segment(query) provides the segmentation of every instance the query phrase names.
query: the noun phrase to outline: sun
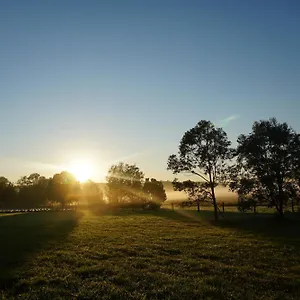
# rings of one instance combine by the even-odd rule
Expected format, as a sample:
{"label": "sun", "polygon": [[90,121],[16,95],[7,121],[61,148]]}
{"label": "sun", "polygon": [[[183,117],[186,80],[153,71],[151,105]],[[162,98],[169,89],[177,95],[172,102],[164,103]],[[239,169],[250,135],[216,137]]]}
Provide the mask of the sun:
{"label": "sun", "polygon": [[70,172],[81,182],[87,181],[87,180],[91,178],[93,172],[93,168],[91,163],[89,161],[85,161],[84,160],[80,161],[76,161],[71,163],[70,166]]}

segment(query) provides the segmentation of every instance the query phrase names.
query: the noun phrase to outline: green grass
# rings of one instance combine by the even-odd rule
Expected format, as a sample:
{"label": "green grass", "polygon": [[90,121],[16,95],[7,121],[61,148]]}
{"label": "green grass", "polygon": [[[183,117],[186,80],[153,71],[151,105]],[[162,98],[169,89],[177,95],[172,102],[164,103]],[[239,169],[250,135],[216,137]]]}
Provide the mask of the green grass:
{"label": "green grass", "polygon": [[7,215],[0,218],[0,299],[166,299],[300,299],[300,221],[296,219],[281,220],[269,214],[255,216],[251,214],[243,215],[228,211],[226,218],[217,223],[211,221],[212,213],[206,210],[199,215],[196,211],[184,211],[136,212],[123,212],[112,214],[97,215],[87,212],[82,213],[68,212],[49,212],[13,215]]}

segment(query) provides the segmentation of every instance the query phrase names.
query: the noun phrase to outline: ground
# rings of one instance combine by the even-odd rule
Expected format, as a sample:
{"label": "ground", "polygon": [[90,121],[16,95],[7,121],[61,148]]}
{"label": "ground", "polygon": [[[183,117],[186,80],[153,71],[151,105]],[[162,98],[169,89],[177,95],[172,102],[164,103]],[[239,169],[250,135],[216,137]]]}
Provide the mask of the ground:
{"label": "ground", "polygon": [[0,216],[0,299],[186,299],[300,299],[300,222],[296,219],[281,220],[270,214],[248,215],[243,216],[229,211],[219,223],[211,222],[212,212],[178,211],[163,210],[158,212],[130,212],[95,214],[88,212],[43,212]]}

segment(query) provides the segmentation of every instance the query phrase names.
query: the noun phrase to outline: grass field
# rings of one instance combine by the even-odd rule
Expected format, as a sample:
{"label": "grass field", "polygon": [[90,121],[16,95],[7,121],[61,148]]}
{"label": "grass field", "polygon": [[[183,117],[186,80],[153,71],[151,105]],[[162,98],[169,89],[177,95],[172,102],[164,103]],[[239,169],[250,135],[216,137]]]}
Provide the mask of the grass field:
{"label": "grass field", "polygon": [[212,213],[208,211],[199,214],[194,211],[162,211],[156,212],[123,212],[112,214],[97,215],[87,212],[47,212],[7,215],[0,216],[0,299],[170,299],[300,299],[300,221],[296,219],[280,220],[271,214],[247,215],[242,218],[240,214],[227,212],[225,219],[217,223],[212,222]]}

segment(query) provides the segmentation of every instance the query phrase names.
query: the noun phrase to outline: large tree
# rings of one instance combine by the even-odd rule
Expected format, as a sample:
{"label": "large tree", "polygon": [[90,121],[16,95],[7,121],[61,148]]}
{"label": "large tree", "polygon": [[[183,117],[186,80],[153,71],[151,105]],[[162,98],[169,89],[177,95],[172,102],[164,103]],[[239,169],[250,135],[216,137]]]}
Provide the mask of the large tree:
{"label": "large tree", "polygon": [[126,205],[137,205],[142,204],[142,189],[144,178],[144,173],[134,164],[129,164],[121,162],[111,166],[109,170],[106,178],[107,182],[106,189],[107,187],[107,195],[108,201],[112,204],[119,206]]}
{"label": "large tree", "polygon": [[178,154],[171,155],[168,160],[168,169],[173,171],[174,174],[186,172],[196,176],[205,184],[206,190],[213,204],[215,220],[218,220],[218,209],[215,192],[216,186],[220,183],[226,163],[226,161],[232,157],[232,151],[230,148],[231,142],[228,140],[227,135],[222,128],[217,128],[209,121],[203,120],[198,122],[195,127],[187,131],[183,136],[180,142]]}
{"label": "large tree", "polygon": [[247,135],[241,134],[238,139],[237,156],[237,164],[231,171],[232,180],[231,185],[231,189],[238,191],[239,195],[250,196],[258,201],[267,201],[270,206],[275,206],[279,214],[283,216],[285,207],[291,199],[295,199],[298,194],[298,178],[300,150],[300,139],[298,134],[286,123],[280,123],[274,118],[271,119],[254,122],[251,133]]}

